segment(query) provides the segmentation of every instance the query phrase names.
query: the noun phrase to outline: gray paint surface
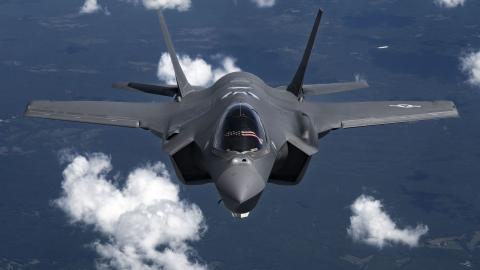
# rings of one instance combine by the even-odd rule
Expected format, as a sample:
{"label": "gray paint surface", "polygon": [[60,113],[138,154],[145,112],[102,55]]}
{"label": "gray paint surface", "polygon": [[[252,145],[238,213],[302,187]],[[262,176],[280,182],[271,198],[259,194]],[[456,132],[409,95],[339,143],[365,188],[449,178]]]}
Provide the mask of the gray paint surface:
{"label": "gray paint surface", "polygon": [[[294,89],[300,79],[302,83],[305,69],[318,25],[313,29],[305,55],[293,80],[289,87],[272,87],[256,76],[247,72],[236,72],[225,75],[210,87],[202,89],[189,84],[179,64],[162,14],[160,14],[161,26],[174,67],[177,78],[178,86],[152,86],[152,89],[162,89],[157,94],[171,96],[169,91],[176,91],[175,102],[149,103],[88,101],[33,101],[27,107],[26,116],[128,127],[142,128],[150,131],[162,139],[164,149],[170,156],[179,178],[186,184],[195,184],[214,183],[218,190],[226,207],[236,216],[248,213],[254,208],[268,182],[285,185],[297,184],[304,174],[311,156],[316,153],[319,139],[332,130],[357,127],[452,117],[457,117],[458,113],[452,101],[386,101],[364,102],[312,102],[305,100],[308,96],[333,93],[367,87],[365,82],[306,85],[299,89]],[[215,142],[226,113],[235,105],[240,105],[253,110],[258,116],[265,133],[261,148],[256,151],[226,151],[215,146]],[[116,84],[120,87],[128,88],[155,94],[155,90],[148,90],[148,84],[137,87],[133,84]],[[319,22],[322,12],[320,11],[315,22]]]}

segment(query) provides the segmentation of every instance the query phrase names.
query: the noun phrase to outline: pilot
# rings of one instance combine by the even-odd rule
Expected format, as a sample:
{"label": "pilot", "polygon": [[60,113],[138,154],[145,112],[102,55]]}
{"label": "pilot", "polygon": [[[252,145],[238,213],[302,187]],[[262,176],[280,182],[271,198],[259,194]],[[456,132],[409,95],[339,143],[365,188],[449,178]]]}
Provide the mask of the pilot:
{"label": "pilot", "polygon": [[261,123],[257,114],[251,107],[245,104],[240,104],[231,108],[226,115],[223,120],[220,127],[221,133],[222,135],[218,147],[219,148],[226,151],[233,151],[241,153],[244,153],[257,151],[263,147],[265,139],[265,137]]}

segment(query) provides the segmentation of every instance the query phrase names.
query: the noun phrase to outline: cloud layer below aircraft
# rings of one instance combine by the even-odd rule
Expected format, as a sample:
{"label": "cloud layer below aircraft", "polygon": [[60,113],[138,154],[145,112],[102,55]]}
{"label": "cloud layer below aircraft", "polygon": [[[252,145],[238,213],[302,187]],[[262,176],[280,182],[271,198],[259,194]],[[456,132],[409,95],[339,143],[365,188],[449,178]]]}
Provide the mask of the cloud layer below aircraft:
{"label": "cloud layer below aircraft", "polygon": [[66,213],[72,223],[88,225],[104,236],[104,240],[96,240],[92,245],[100,256],[97,265],[97,269],[124,269],[147,270],[160,269],[171,270],[184,269],[201,270],[207,268],[204,264],[200,263],[195,251],[189,246],[189,242],[199,240],[202,236],[206,229],[203,215],[199,207],[180,198],[178,186],[172,183],[170,176],[162,163],[158,163],[137,168],[130,172],[124,184],[109,177],[112,167],[110,158],[104,154],[98,154],[68,156],[69,163],[63,172],[62,195],[53,203]]}
{"label": "cloud layer below aircraft", "polygon": [[393,244],[403,244],[412,247],[417,247],[420,237],[428,232],[428,226],[420,224],[413,228],[411,227],[407,227],[403,229],[399,229],[395,223],[387,213],[383,209],[382,202],[370,196],[360,195],[353,203],[350,207],[352,214],[350,218],[350,225],[347,230],[348,234],[353,240],[357,241],[380,248]]}
{"label": "cloud layer below aircraft", "polygon": [[480,87],[480,51],[476,51],[478,52],[471,52],[467,53],[461,57],[461,68],[468,76],[468,81],[471,85]]}
{"label": "cloud layer below aircraft", "polygon": [[465,4],[465,0],[435,0],[434,2],[438,5],[442,7],[450,8],[459,7],[457,6],[462,6]]}

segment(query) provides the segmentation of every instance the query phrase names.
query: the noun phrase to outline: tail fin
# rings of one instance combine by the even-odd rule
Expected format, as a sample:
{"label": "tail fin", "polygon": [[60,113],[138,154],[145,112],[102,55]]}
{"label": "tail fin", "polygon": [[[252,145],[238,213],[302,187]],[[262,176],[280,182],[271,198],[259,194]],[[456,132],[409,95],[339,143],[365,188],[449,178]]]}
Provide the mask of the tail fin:
{"label": "tail fin", "polygon": [[308,63],[318,30],[323,12],[320,8],[317,14],[317,16],[306,47],[304,53],[303,57],[298,68],[294,77],[291,82],[287,87],[287,91],[291,92],[298,97],[302,97],[302,87],[305,73]]}
{"label": "tail fin", "polygon": [[161,29],[167,48],[169,54],[172,62],[180,94],[183,97],[193,90],[194,90],[188,81],[182,69],[176,54],[165,20],[161,10],[159,10],[158,13]]}

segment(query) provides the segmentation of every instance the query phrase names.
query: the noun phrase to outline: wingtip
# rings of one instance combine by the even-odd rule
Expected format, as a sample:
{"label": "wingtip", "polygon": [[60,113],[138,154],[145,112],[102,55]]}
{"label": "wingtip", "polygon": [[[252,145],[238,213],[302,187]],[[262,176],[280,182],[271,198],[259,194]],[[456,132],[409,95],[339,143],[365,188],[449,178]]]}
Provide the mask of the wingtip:
{"label": "wingtip", "polygon": [[31,115],[32,108],[35,102],[36,101],[32,101],[28,102],[25,108],[23,115],[25,117],[30,117]]}
{"label": "wingtip", "polygon": [[452,106],[451,108],[452,112],[452,116],[458,118],[460,117],[460,115],[457,108],[455,103],[453,102],[451,102],[451,106]]}
{"label": "wingtip", "polygon": [[455,107],[454,112],[454,117],[459,118],[461,117],[457,109]]}
{"label": "wingtip", "polygon": [[355,78],[355,82],[362,86],[361,88],[366,88],[370,87],[370,86],[367,80],[362,78],[358,75],[356,75]]}
{"label": "wingtip", "polygon": [[456,104],[452,101],[444,100],[446,101],[439,101],[439,104],[443,104],[443,105],[445,109],[444,113],[446,113],[446,117],[459,118],[460,116]]}
{"label": "wingtip", "polygon": [[28,117],[28,113],[29,111],[31,102],[29,102],[26,106],[24,111],[23,114],[24,117]]}

